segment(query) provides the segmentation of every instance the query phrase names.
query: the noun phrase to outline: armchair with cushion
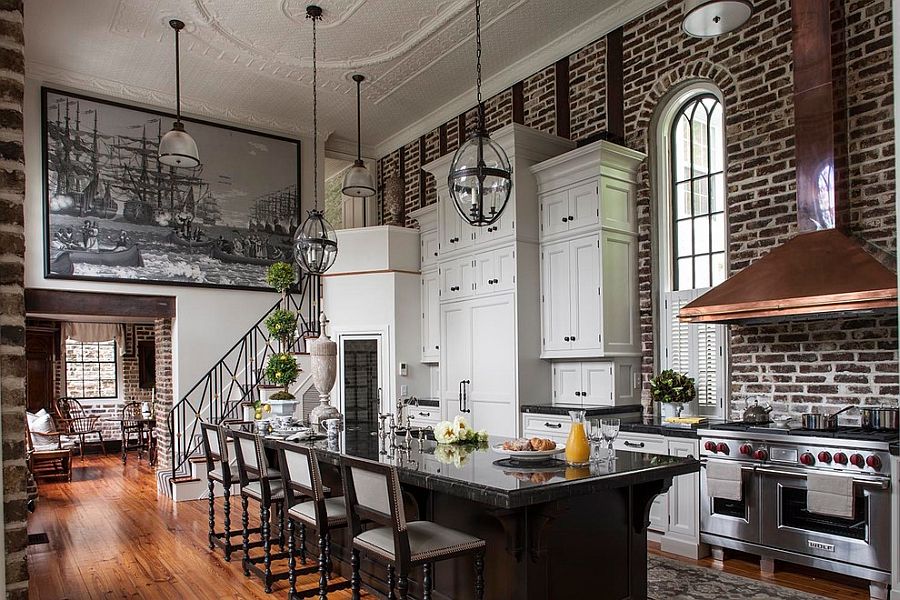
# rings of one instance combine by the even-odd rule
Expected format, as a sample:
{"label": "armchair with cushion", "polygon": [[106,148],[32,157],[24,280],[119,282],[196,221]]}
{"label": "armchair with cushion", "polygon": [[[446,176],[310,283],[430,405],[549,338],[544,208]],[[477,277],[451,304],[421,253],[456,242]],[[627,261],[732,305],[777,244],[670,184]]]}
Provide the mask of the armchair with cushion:
{"label": "armchair with cushion", "polygon": [[28,468],[35,477],[46,476],[62,476],[71,482],[71,469],[72,443],[62,441],[63,432],[57,431],[51,415],[42,409],[37,413],[26,412],[26,457]]}
{"label": "armchair with cushion", "polygon": [[76,399],[69,397],[60,397],[55,402],[55,410],[60,431],[64,436],[75,437],[79,438],[79,449],[82,460],[84,453],[85,438],[89,435],[97,435],[105,456],[107,453],[101,429],[98,423],[99,416],[89,415]]}

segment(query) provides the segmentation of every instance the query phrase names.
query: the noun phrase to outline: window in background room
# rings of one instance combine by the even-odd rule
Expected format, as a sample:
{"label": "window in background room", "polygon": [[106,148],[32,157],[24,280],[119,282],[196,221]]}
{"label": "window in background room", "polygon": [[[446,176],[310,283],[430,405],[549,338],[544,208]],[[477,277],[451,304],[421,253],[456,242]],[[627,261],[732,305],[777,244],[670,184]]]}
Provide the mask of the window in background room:
{"label": "window in background room", "polygon": [[115,341],[84,343],[68,339],[65,344],[66,395],[75,398],[84,399],[117,398],[117,354]]}
{"label": "window in background room", "polygon": [[680,309],[725,279],[727,271],[727,236],[725,189],[725,150],[723,105],[712,89],[704,86],[682,92],[669,104],[660,121],[659,143],[660,157],[659,199],[664,205],[660,209],[661,271],[662,337],[661,362],[663,367],[686,373],[696,379],[698,397],[693,412],[713,416],[724,416],[726,403],[725,364],[725,326],[681,323],[677,317]]}

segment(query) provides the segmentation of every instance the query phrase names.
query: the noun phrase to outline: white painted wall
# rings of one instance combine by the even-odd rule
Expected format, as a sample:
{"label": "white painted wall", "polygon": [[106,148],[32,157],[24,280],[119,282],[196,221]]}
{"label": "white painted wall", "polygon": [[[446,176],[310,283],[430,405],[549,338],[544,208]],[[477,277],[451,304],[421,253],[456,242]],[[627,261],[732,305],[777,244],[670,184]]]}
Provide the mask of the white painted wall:
{"label": "white painted wall", "polygon": [[[43,273],[43,200],[40,89],[42,82],[26,78],[24,117],[26,165],[26,197],[25,216],[26,258],[25,287],[132,294],[152,294],[176,297],[176,318],[173,324],[173,384],[176,401],[279,299],[274,293],[187,287],[45,279]],[[301,139],[301,194],[304,210],[312,204],[313,178],[312,140]],[[319,145],[320,165],[324,160],[324,149]],[[73,313],[77,313],[79,307],[73,307]],[[325,182],[319,181],[320,191]],[[46,83],[57,88],[52,82]]]}

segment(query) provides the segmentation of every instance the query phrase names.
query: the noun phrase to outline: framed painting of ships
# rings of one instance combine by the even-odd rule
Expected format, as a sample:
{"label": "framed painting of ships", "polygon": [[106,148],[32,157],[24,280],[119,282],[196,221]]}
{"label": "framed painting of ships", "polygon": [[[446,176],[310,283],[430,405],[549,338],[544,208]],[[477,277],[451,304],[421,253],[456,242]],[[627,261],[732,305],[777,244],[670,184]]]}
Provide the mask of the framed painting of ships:
{"label": "framed painting of ships", "polygon": [[299,141],[193,119],[183,119],[200,150],[202,166],[195,170],[173,169],[156,161],[160,137],[172,127],[173,115],[43,87],[42,92],[45,205],[45,276],[54,278],[267,290],[264,270],[277,259],[292,262],[292,234],[299,221]]}

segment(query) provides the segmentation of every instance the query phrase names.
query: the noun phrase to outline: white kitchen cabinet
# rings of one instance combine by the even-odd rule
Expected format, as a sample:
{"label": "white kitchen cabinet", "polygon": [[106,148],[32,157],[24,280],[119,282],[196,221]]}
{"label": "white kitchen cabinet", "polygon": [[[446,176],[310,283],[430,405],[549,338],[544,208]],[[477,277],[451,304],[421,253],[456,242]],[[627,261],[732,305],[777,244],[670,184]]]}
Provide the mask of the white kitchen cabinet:
{"label": "white kitchen cabinet", "polygon": [[[654,500],[650,513],[650,524],[651,538],[658,540],[663,551],[695,559],[703,557],[707,552],[706,547],[700,543],[699,522],[699,474],[694,473],[675,477],[667,493],[657,496]],[[692,438],[677,438],[660,435],[626,432],[620,432],[614,444],[615,449],[681,457],[699,457],[699,440]]]}
{"label": "white kitchen cabinet", "polygon": [[464,257],[442,262],[439,269],[441,280],[441,290],[440,294],[441,300],[447,301],[469,297],[474,294],[475,270],[472,257]]}
{"label": "white kitchen cabinet", "polygon": [[444,188],[438,192],[440,209],[439,233],[440,253],[449,253],[468,248],[474,244],[475,233],[474,228],[461,218],[448,191]]}
{"label": "white kitchen cabinet", "polygon": [[475,294],[484,294],[515,289],[516,278],[515,247],[511,245],[475,255]]}
{"label": "white kitchen cabinet", "polygon": [[595,362],[562,362],[554,363],[552,368],[553,386],[553,404],[569,404],[582,405],[586,407],[595,406],[612,406],[617,404],[615,375],[616,371],[614,362],[609,361],[599,361]]}
{"label": "white kitchen cabinet", "polygon": [[421,231],[420,235],[421,241],[421,264],[423,269],[429,266],[436,265],[438,261],[439,251],[439,235],[437,229],[425,231]]}
{"label": "white kitchen cabinet", "polygon": [[442,399],[453,414],[463,414],[472,426],[478,429],[486,429],[493,435],[512,437],[517,436],[517,378],[515,322],[515,305],[513,293],[441,305],[441,381]]}
{"label": "white kitchen cabinet", "polygon": [[562,415],[555,415],[532,413],[525,413],[523,416],[523,437],[529,438],[534,437],[548,438],[553,440],[558,443],[566,443],[571,424],[571,420],[568,416]]}
{"label": "white kitchen cabinet", "polygon": [[583,387],[582,368],[581,363],[554,363],[552,368],[553,388],[553,404],[580,405],[582,400],[581,393]]}
{"label": "white kitchen cabinet", "polygon": [[546,237],[567,232],[574,233],[599,225],[599,197],[597,180],[593,179],[566,189],[554,191],[540,197],[540,207],[542,220],[541,225],[541,236]]}
{"label": "white kitchen cabinet", "polygon": [[578,238],[569,242],[570,285],[568,298],[570,305],[570,349],[585,356],[603,355],[601,319],[602,302],[600,285],[600,261],[599,236],[592,235],[584,238]]}
{"label": "white kitchen cabinet", "polygon": [[435,363],[439,361],[440,331],[440,297],[441,281],[439,272],[436,268],[422,272],[421,279],[421,336],[422,348],[421,359],[422,363]]}

